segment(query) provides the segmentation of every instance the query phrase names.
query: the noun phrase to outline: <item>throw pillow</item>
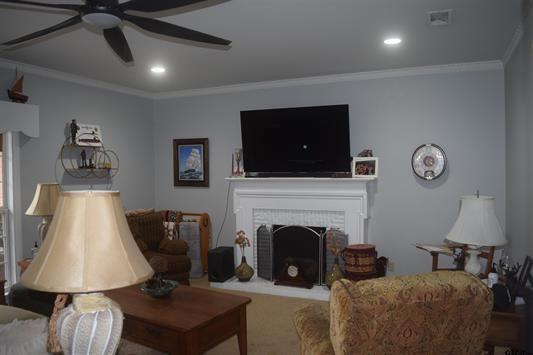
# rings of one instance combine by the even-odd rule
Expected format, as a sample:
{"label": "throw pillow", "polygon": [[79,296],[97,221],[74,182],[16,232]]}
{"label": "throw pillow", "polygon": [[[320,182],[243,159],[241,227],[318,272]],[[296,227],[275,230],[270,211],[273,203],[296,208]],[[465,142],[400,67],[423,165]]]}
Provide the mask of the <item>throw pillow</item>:
{"label": "throw pillow", "polygon": [[0,354],[5,355],[9,355],[30,354],[34,355],[49,354],[46,350],[46,345],[48,333],[48,318],[44,318],[25,320],[20,321],[16,319],[9,323],[5,324],[0,324]]}
{"label": "throw pillow", "polygon": [[167,238],[171,240],[178,239],[179,239],[178,233],[175,222],[163,222],[163,224],[165,228],[165,234]]}

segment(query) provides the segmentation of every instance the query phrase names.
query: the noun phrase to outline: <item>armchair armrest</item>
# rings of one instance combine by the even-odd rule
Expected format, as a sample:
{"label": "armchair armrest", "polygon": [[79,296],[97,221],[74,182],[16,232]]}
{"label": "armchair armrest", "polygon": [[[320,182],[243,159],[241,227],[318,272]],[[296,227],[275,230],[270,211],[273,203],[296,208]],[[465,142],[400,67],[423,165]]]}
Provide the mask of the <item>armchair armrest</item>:
{"label": "armchair armrest", "polygon": [[165,238],[160,242],[159,247],[159,251],[166,254],[181,255],[182,255],[186,254],[189,249],[189,248],[186,242],[182,240],[170,240],[167,238]]}

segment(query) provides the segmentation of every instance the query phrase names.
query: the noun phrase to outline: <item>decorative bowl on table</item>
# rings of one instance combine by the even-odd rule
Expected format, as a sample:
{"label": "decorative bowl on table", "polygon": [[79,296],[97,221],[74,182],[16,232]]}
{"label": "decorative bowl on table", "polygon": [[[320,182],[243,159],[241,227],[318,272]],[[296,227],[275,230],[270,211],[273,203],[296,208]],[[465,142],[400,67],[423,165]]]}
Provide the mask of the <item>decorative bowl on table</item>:
{"label": "decorative bowl on table", "polygon": [[161,286],[155,285],[149,282],[150,280],[140,285],[140,288],[142,292],[153,297],[160,298],[164,297],[168,297],[175,288],[179,286],[179,282],[172,280],[161,280],[163,281]]}

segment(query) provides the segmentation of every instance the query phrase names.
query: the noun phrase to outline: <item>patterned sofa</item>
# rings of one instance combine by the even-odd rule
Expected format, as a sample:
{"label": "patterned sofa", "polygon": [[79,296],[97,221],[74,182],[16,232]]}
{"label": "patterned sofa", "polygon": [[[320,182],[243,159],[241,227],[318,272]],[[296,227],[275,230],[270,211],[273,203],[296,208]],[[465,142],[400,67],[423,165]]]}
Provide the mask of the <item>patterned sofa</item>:
{"label": "patterned sofa", "polygon": [[484,341],[488,330],[493,302],[492,293],[479,279],[467,273],[459,271],[439,271],[418,275],[387,277],[357,282],[355,283],[345,279],[335,282],[331,291],[329,307],[320,305],[309,305],[296,312],[294,318],[295,327],[301,340],[301,353],[306,355],[351,354],[478,354],[482,352]]}

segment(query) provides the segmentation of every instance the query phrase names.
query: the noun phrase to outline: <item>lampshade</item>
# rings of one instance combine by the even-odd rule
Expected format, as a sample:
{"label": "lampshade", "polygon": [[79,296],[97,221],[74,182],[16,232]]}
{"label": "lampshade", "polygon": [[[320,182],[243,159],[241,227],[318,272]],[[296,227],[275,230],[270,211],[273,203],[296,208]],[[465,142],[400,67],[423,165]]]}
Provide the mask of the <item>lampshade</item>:
{"label": "lampshade", "polygon": [[111,191],[70,191],[60,193],[58,204],[46,238],[39,252],[26,271],[22,274],[21,281],[24,286],[41,291],[65,293],[92,292],[124,287],[146,281],[154,273],[137,246],[127,223],[119,193]]}
{"label": "lampshade", "polygon": [[30,205],[27,210],[25,214],[33,216],[53,216],[59,196],[60,190],[59,184],[55,183],[41,183],[37,185],[37,186],[32,203]]}
{"label": "lampshade", "polygon": [[498,246],[506,244],[506,240],[495,213],[495,198],[488,196],[464,196],[461,197],[459,214],[455,223],[448,235],[446,239],[452,242],[477,246]]}

